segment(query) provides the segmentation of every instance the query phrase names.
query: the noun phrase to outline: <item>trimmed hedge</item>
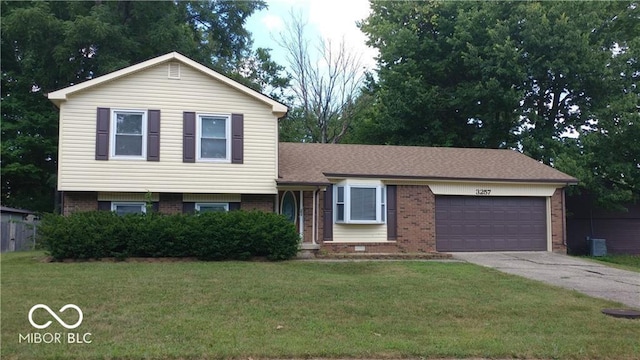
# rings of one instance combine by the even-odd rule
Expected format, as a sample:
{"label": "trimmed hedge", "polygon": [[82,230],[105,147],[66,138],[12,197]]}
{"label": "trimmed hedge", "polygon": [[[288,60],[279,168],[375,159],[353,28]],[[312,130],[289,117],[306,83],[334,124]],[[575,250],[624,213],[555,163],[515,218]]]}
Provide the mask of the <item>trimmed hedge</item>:
{"label": "trimmed hedge", "polygon": [[266,257],[271,260],[283,260],[291,258],[296,255],[299,243],[299,236],[294,226],[281,215],[256,211],[249,212],[239,211],[192,214],[163,215],[155,213],[119,216],[113,212],[103,211],[73,213],[68,216],[48,215],[43,218],[38,230],[43,246],[54,259],[85,259],[113,257],[123,259],[130,257],[195,257],[202,260],[244,260],[254,257]]}

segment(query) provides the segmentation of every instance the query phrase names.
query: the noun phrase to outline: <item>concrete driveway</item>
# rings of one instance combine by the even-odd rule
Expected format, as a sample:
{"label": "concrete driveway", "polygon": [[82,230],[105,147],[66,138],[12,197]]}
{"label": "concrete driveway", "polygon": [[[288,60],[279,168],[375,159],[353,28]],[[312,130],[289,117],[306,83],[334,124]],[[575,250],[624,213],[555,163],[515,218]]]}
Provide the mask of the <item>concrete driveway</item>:
{"label": "concrete driveway", "polygon": [[581,292],[590,296],[619,302],[633,308],[640,309],[640,273],[636,272],[617,269],[591,261],[559,254],[544,252],[482,252],[480,253],[452,253],[454,258],[462,260],[479,265],[496,269],[503,272],[513,274]]}

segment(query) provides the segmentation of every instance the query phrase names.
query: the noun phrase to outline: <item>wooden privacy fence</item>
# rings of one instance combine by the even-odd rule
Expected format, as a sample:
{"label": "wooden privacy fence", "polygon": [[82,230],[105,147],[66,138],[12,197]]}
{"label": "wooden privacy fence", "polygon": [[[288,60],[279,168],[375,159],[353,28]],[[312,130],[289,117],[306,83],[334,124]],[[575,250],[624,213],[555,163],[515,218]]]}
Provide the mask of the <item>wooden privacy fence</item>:
{"label": "wooden privacy fence", "polygon": [[0,223],[0,250],[2,253],[7,252],[31,250],[35,248],[35,242],[37,231],[37,222],[32,222],[9,221]]}

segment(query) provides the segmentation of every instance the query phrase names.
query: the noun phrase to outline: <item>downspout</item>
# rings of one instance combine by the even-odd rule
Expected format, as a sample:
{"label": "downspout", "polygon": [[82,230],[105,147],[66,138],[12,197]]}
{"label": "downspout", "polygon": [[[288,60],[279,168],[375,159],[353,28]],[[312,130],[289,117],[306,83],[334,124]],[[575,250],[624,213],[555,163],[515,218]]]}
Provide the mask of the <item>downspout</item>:
{"label": "downspout", "polygon": [[64,191],[60,191],[58,195],[59,197],[59,203],[60,209],[59,207],[60,213],[61,215],[66,216],[65,212],[64,211]]}
{"label": "downspout", "polygon": [[567,245],[567,241],[566,222],[566,206],[565,191],[566,190],[562,189],[562,214],[563,234],[563,244],[566,250]]}

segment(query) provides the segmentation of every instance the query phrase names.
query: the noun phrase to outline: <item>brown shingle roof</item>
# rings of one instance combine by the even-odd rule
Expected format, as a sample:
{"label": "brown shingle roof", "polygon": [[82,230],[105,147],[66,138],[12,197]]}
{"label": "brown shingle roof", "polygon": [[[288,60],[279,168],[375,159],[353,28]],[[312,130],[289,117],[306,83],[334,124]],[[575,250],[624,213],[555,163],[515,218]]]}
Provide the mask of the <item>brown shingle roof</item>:
{"label": "brown shingle roof", "polygon": [[507,181],[526,182],[577,183],[576,179],[513,150],[462,148],[370,145],[279,143],[279,184],[329,184],[327,177],[366,177],[420,179]]}

